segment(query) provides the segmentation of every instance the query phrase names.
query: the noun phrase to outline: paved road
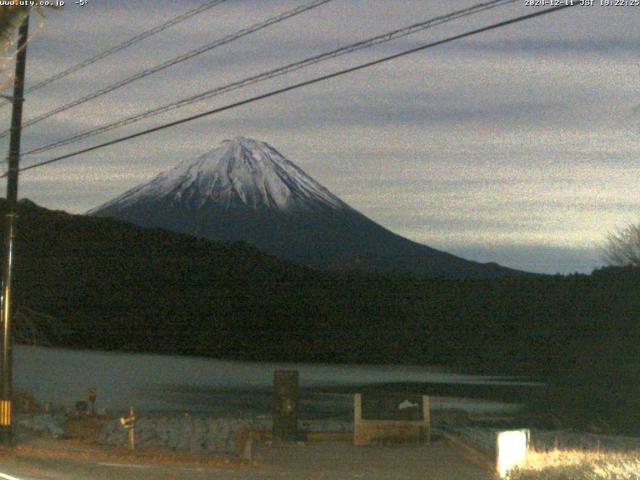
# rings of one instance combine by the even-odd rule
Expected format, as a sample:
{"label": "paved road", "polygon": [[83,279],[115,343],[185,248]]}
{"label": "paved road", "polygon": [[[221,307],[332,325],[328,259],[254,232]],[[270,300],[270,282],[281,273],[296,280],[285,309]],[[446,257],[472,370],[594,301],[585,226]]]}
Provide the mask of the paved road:
{"label": "paved road", "polygon": [[490,472],[462,456],[459,451],[444,442],[437,442],[428,447],[357,447],[347,444],[310,444],[302,446],[273,447],[259,444],[256,448],[254,464],[219,467],[204,465],[163,465],[71,458],[57,458],[53,456],[40,457],[34,454],[12,456],[0,460],[0,479],[11,480],[109,480],[120,479],[143,480],[202,480],[206,479],[235,480],[352,480],[356,479],[379,480],[439,480],[490,480],[494,478]]}
{"label": "paved road", "polygon": [[333,479],[402,480],[486,480],[495,478],[490,472],[462,456],[459,451],[444,442],[437,442],[427,447],[398,446],[392,447],[357,447],[347,444],[319,444],[300,447],[274,448],[258,448],[257,457],[271,468],[268,479],[284,478],[288,479],[329,480]]}

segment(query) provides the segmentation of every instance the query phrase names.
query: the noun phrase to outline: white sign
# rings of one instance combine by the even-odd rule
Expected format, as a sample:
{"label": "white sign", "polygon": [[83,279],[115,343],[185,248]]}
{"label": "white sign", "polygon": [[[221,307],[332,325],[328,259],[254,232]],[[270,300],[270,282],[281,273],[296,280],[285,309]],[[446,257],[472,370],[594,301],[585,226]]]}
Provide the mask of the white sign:
{"label": "white sign", "polygon": [[527,454],[529,439],[529,430],[519,430],[515,431],[506,431],[497,433],[497,469],[498,473],[501,478],[506,478],[510,470],[517,466],[521,465],[525,462]]}

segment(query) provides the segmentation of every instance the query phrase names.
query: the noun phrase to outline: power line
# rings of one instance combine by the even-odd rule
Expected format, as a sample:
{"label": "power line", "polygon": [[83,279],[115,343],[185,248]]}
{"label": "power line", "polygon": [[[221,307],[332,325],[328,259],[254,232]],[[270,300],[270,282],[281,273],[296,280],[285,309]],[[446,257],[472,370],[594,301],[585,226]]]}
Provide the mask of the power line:
{"label": "power line", "polygon": [[[220,46],[225,45],[243,37],[272,25],[320,6],[334,0],[314,0],[309,3],[292,9],[229,35],[169,60],[97,91],[63,105],[29,120],[23,124],[23,129],[60,113],[116,90],[148,76],[204,53]],[[6,130],[0,133],[0,138],[7,136],[11,130]]]}
{"label": "power line", "polygon": [[[377,65],[411,54],[485,32],[493,30],[579,5],[578,2],[545,9],[530,14],[524,15],[443,39],[352,67],[301,82],[224,106],[161,125],[100,144],[63,155],[25,167],[21,168],[20,171],[30,170],[54,163],[86,153],[94,151],[159,131],[239,107],[251,103],[327,80],[338,77]],[[6,177],[4,173],[0,178]]]}
{"label": "power line", "polygon": [[[228,0],[213,0],[204,3],[198,7],[185,12],[171,19],[166,22],[131,38],[120,44],[108,49],[73,66],[41,81],[25,89],[25,94],[30,93],[72,74],[105,58],[127,48],[186,20],[192,17],[202,13]],[[0,107],[12,102],[5,100],[0,102]]]}
{"label": "power line", "polygon": [[331,51],[310,57],[216,88],[158,107],[97,127],[82,131],[70,137],[24,152],[23,156],[40,153],[85,139],[118,128],[135,123],[142,120],[196,103],[220,95],[264,81],[272,79],[312,65],[350,53],[401,38],[445,23],[488,10],[514,3],[519,0],[492,0],[430,19],[363,40]]}

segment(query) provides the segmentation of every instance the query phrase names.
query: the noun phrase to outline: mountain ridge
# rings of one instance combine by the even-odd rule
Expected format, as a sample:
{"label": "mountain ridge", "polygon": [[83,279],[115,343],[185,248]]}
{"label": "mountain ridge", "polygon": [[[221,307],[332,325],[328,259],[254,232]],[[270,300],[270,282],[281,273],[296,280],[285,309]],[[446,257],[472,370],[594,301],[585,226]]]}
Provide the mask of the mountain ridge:
{"label": "mountain ridge", "polygon": [[492,263],[476,263],[410,240],[386,229],[345,203],[267,143],[242,137],[235,137],[192,161],[185,161],[89,212],[89,215],[114,217],[144,227],[163,228],[204,238],[229,242],[245,241],[268,254],[296,263],[324,270],[359,270],[385,274],[394,273],[447,277],[519,275],[524,273]]}
{"label": "mountain ridge", "polygon": [[171,169],[160,173],[149,182],[139,185],[95,209],[86,213],[90,215],[112,206],[125,206],[145,197],[167,196],[178,202],[196,200],[196,204],[189,205],[198,208],[203,207],[207,200],[212,200],[227,208],[237,207],[238,201],[248,208],[284,211],[301,211],[322,205],[334,209],[350,209],[347,205],[268,144],[239,136],[231,140],[225,140],[220,147],[215,148],[191,161],[183,161]]}

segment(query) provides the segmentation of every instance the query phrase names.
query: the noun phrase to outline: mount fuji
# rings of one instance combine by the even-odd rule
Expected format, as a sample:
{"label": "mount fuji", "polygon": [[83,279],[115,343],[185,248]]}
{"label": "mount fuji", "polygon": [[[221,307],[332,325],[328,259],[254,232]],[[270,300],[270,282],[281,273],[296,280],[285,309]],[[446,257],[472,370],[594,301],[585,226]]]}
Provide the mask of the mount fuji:
{"label": "mount fuji", "polygon": [[297,263],[324,270],[352,270],[382,273],[404,273],[428,276],[463,277],[489,277],[523,273],[493,263],[483,264],[466,260],[409,240],[391,232],[349,206],[266,143],[242,137],[222,142],[219,147],[191,161],[186,161],[87,213],[91,215],[114,217],[143,227],[162,228],[199,237],[227,242],[244,241],[269,254]]}

